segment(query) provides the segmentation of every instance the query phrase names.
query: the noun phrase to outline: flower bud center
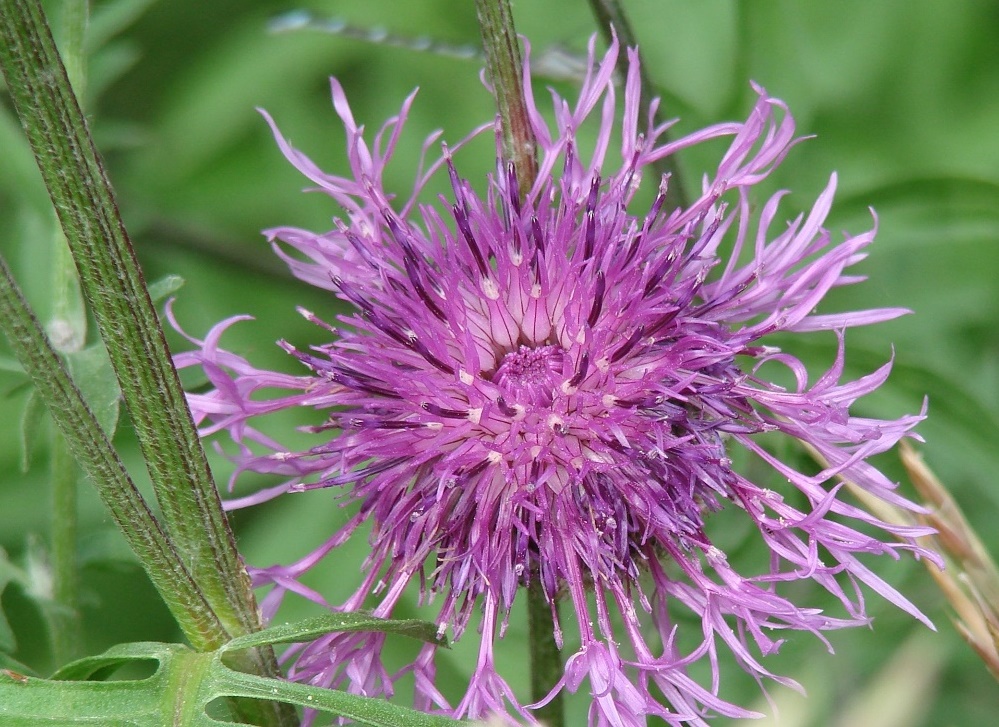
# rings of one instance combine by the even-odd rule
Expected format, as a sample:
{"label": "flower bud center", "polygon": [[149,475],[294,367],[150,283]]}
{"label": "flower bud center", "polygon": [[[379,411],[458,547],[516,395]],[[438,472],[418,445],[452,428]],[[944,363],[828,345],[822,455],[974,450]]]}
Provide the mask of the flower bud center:
{"label": "flower bud center", "polygon": [[492,378],[493,382],[507,391],[507,402],[550,407],[558,387],[564,378],[563,371],[564,350],[560,346],[548,345],[534,348],[522,344],[519,348],[506,354]]}

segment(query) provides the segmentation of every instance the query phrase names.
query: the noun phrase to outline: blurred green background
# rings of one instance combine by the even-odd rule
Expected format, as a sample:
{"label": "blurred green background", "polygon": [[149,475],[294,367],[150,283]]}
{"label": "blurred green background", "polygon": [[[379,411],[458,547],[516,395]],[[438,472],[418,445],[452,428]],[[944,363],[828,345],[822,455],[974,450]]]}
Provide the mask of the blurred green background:
{"label": "blurred green background", "polygon": [[[788,218],[810,205],[833,169],[841,176],[830,227],[858,232],[870,225],[869,205],[877,211],[880,235],[860,269],[871,280],[835,294],[828,310],[899,304],[916,315],[847,335],[849,374],[867,373],[895,353],[895,372],[883,391],[860,404],[857,413],[886,418],[917,410],[926,394],[930,417],[920,428],[925,458],[952,490],[993,553],[999,553],[999,302],[999,3],[985,0],[771,1],[637,0],[626,4],[668,116],[680,116],[682,132],[721,120],[743,119],[752,102],[751,79],[788,103],[802,133],[818,137],[798,146],[766,186],[793,190],[783,209]],[[291,141],[327,170],[345,170],[342,130],[329,102],[329,75],[341,79],[357,119],[374,132],[416,85],[421,89],[385,185],[406,194],[424,137],[439,127],[452,144],[494,113],[475,62],[315,32],[271,33],[268,20],[296,8],[368,28],[460,45],[478,42],[473,3],[450,0],[399,2],[332,0],[304,5],[239,0],[150,2],[95,2],[86,108],[149,281],[174,273],[187,279],[174,308],[184,328],[197,336],[223,317],[246,312],[258,319],[232,329],[225,344],[262,367],[297,370],[272,342],[283,337],[303,347],[323,334],[293,312],[299,304],[330,320],[338,310],[330,296],[291,279],[258,232],[277,224],[327,230],[337,209],[324,196],[300,194],[306,182],[281,156],[255,106],[269,109]],[[999,688],[950,625],[948,607],[919,564],[876,563],[878,571],[934,619],[936,635],[869,593],[874,627],[830,634],[835,656],[813,637],[797,634],[766,666],[803,682],[809,698],[773,687],[783,727],[862,724],[929,726],[990,724],[999,712]],[[30,438],[26,469],[20,425],[29,391],[19,374],[0,370],[0,526],[2,607],[10,628],[0,619],[0,646],[44,674],[53,667],[43,621],[49,473],[44,436]],[[124,640],[176,640],[177,631],[92,493],[82,490],[79,542],[86,654]],[[51,213],[5,96],[0,119],[0,246],[43,318],[51,307]],[[307,553],[347,517],[327,491],[282,500],[234,517],[241,547],[253,565],[288,562]],[[595,26],[584,0],[539,0],[516,5],[517,26],[537,54],[554,47],[580,54]],[[334,602],[353,590],[365,543],[358,537],[334,563],[318,568],[308,581]],[[526,690],[523,614],[515,612],[509,635],[498,651],[500,668],[516,690]],[[439,674],[453,697],[474,659],[476,636],[470,633],[445,660]],[[754,682],[728,664],[722,696],[770,712]],[[766,562],[756,543],[735,519],[719,537],[743,564]],[[780,342],[820,370],[831,361],[831,336]],[[492,164],[488,143],[458,157],[463,175],[479,180]],[[680,158],[685,184],[694,189],[712,157],[700,152]],[[117,440],[134,476],[143,476],[129,424],[124,420]],[[307,604],[288,602],[288,619],[314,612]],[[586,704],[575,700],[570,724],[581,724]],[[225,483],[228,463],[215,456],[216,477]],[[821,595],[804,589],[799,601],[824,604]],[[878,463],[899,478],[897,462],[889,455]],[[571,99],[572,81],[549,82]],[[404,643],[392,659],[403,661],[412,648]],[[303,423],[286,418],[273,425],[280,429]],[[266,484],[248,477],[241,487]]]}

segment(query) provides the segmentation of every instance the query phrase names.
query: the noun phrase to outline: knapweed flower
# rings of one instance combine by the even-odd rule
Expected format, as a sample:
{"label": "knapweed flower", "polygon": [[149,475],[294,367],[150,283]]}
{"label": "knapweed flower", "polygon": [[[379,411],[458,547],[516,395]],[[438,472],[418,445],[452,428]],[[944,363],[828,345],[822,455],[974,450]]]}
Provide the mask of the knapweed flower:
{"label": "knapweed flower", "polygon": [[[725,648],[753,676],[777,679],[758,660],[779,648],[771,630],[822,631],[867,622],[860,583],[925,621],[919,610],[864,565],[860,556],[921,550],[913,539],[927,530],[892,526],[841,498],[844,479],[901,508],[915,509],[867,459],[890,448],[922,419],[921,414],[888,421],[852,416],[850,406],[885,382],[891,363],[855,381],[844,381],[844,329],[896,318],[900,308],[818,314],[815,309],[829,289],[862,280],[845,270],[862,259],[875,231],[835,240],[823,226],[834,195],[835,175],[808,213],[778,224],[782,192],[758,203],[752,193],[798,141],[787,108],[762,90],[745,123],[723,123],[669,142],[652,120],[639,118],[638,57],[630,51],[621,109],[614,81],[617,45],[599,60],[591,42],[587,76],[574,106],[554,94],[553,127],[538,109],[525,68],[529,116],[538,145],[539,174],[523,200],[512,168],[501,163],[480,189],[464,178],[446,146],[405,201],[394,200],[381,181],[413,99],[368,143],[335,79],[332,102],[346,129],[350,174],[324,173],[275,130],[279,146],[291,163],[340,206],[330,232],[277,228],[267,233],[296,276],[354,306],[335,327],[302,310],[322,328],[321,342],[306,351],[280,344],[308,369],[301,377],[260,370],[218,344],[231,319],[221,323],[177,364],[203,367],[214,389],[189,398],[205,435],[224,430],[239,445],[238,470],[284,475],[284,483],[234,504],[251,505],[286,492],[325,488],[358,505],[348,524],[298,563],[253,570],[257,585],[272,587],[262,606],[269,617],[289,590],[325,604],[298,577],[368,523],[371,549],[354,596],[332,608],[390,616],[407,589],[434,603],[439,629],[459,639],[471,624],[480,628],[479,656],[462,701],[450,704],[436,685],[433,644],[400,672],[390,673],[381,661],[382,635],[332,635],[292,650],[289,677],[370,695],[388,695],[402,676],[414,680],[417,707],[463,717],[530,720],[530,711],[494,667],[494,649],[514,601],[535,587],[578,628],[558,689],[591,693],[590,725],[641,725],[649,714],[673,724],[700,724],[706,715],[753,716],[719,696],[718,648]],[[667,179],[650,172],[656,161],[716,138],[731,141],[694,201],[675,209],[665,205]],[[712,540],[710,514],[723,508],[741,510],[771,553],[755,573],[739,574]],[[813,379],[798,359],[766,342],[772,333],[834,331],[840,346],[831,367]],[[306,451],[291,451],[253,426],[255,418],[286,408],[299,408],[318,442]],[[829,464],[819,472],[801,473],[763,444],[775,434],[808,445]],[[810,579],[844,604],[839,618],[787,600],[786,583]],[[777,472],[786,486],[778,492],[752,482],[732,466],[733,449],[741,449]],[[685,609],[701,622],[694,648],[682,648],[673,614]],[[448,174],[451,192],[430,205],[416,199],[433,174]],[[592,149],[580,149],[576,131],[595,116],[597,131]],[[702,658],[712,667],[708,686],[687,673]],[[762,365],[786,369],[787,388],[761,375]],[[635,200],[642,185],[653,185],[643,210]],[[553,614],[555,640],[562,645],[564,624]]]}

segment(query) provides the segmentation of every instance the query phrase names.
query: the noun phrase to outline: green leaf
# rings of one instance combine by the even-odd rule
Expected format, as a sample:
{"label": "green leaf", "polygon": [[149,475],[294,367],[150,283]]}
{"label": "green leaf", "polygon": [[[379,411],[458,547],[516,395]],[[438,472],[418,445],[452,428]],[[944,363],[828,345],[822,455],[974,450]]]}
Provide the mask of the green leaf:
{"label": "green leaf", "polygon": [[23,374],[24,370],[17,359],[0,355],[0,371],[5,371],[13,373],[19,373]]}
{"label": "green leaf", "polygon": [[417,619],[389,620],[362,613],[333,613],[299,621],[295,623],[273,626],[255,633],[235,639],[221,647],[220,651],[239,649],[268,644],[293,643],[307,641],[327,633],[336,632],[381,632],[402,635],[449,648],[445,638],[438,636],[436,627],[431,623]]}
{"label": "green leaf", "polygon": [[156,303],[168,297],[180,289],[186,282],[183,277],[176,275],[167,275],[162,278],[152,283],[149,287],[149,294],[152,301]]}
{"label": "green leaf", "polygon": [[118,42],[103,48],[89,59],[90,76],[87,91],[87,102],[90,107],[94,106],[103,93],[133,67],[141,57],[141,50],[132,43]]}
{"label": "green leaf", "polygon": [[94,51],[103,46],[113,37],[132,24],[153,4],[153,0],[113,0],[96,5],[92,12],[86,42],[88,49]]}
{"label": "green leaf", "polygon": [[29,206],[39,215],[50,215],[50,204],[44,193],[44,189],[41,184],[37,168],[32,157],[30,148],[25,142],[22,130],[17,118],[11,114],[5,106],[0,106],[0,147],[3,151],[3,174],[0,174],[0,190],[14,195]]}
{"label": "green leaf", "polygon": [[20,677],[25,676],[37,676],[37,674],[28,666],[20,662],[2,651],[0,651],[0,669],[4,670],[8,672],[13,672],[13,674],[8,673],[7,676],[16,680]]}
{"label": "green leaf", "polygon": [[[236,723],[216,720],[205,712],[208,704],[227,697],[275,700],[350,718],[358,723],[383,727],[442,727],[461,723],[453,719],[425,714],[381,700],[248,674],[230,669],[221,661],[225,651],[262,645],[306,640],[320,634],[344,631],[377,631],[402,634],[437,643],[434,625],[415,621],[389,621],[362,614],[331,614],[294,624],[277,626],[233,641],[214,652],[198,653],[182,645],[147,642],[118,645],[97,656],[81,659],[62,668],[48,680],[34,678],[17,669],[0,672],[0,722],[5,725],[35,725],[44,720],[46,725],[131,725],[135,727],[160,727],[166,714],[172,715],[176,727],[210,727]],[[157,661],[157,671],[145,679],[106,681],[102,679],[127,663]]]}
{"label": "green leaf", "polygon": [[121,394],[116,377],[106,350],[103,344],[96,343],[80,351],[66,354],[67,367],[72,378],[77,385],[89,407],[109,439],[113,437],[119,417]]}
{"label": "green leaf", "polygon": [[[5,551],[0,547],[0,599],[10,583],[24,583],[24,573],[10,561]],[[13,652],[16,648],[17,644],[15,636],[8,622],[2,609],[2,600],[0,600],[0,653]]]}
{"label": "green leaf", "polygon": [[[51,565],[51,554],[45,543],[35,536],[29,535],[25,544],[24,558],[24,568],[20,567],[11,562],[4,551],[0,548],[0,597],[9,584],[15,584],[21,591],[25,600],[30,604],[50,635],[59,620],[65,618],[67,611],[65,607],[52,599],[53,577]],[[15,636],[4,614],[0,610],[0,652],[14,652],[17,647]],[[0,724],[6,727],[6,723],[0,718]],[[4,713],[0,709],[0,717]]]}
{"label": "green leaf", "polygon": [[34,450],[40,426],[46,411],[45,405],[41,398],[32,390],[27,395],[20,423],[21,467],[21,472],[27,472],[30,465],[31,454]]}

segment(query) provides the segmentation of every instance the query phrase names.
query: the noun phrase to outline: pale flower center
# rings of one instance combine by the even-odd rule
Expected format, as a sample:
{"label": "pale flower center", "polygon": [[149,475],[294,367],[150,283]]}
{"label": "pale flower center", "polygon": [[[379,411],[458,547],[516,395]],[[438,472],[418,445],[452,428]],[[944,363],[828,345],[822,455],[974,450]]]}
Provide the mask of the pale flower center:
{"label": "pale flower center", "polygon": [[547,345],[536,348],[521,345],[517,350],[506,353],[491,380],[507,392],[507,403],[540,406],[550,406],[563,378],[563,361],[565,353],[561,346]]}

